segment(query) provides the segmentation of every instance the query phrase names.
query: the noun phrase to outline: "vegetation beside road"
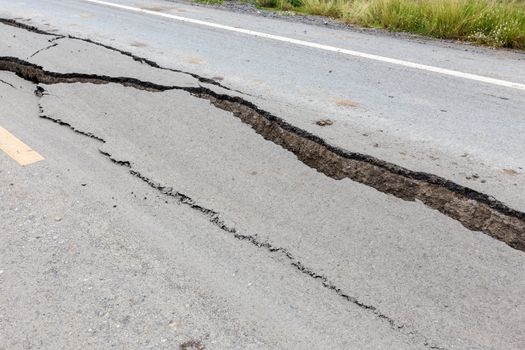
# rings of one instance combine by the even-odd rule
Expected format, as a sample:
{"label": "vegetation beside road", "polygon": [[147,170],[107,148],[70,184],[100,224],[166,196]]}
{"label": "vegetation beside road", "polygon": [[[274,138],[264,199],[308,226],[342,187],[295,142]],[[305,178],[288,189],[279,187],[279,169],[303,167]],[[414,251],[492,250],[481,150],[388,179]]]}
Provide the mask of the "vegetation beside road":
{"label": "vegetation beside road", "polygon": [[326,16],[351,24],[368,27],[383,28],[393,31],[402,31],[440,38],[464,40],[493,46],[520,49],[525,49],[525,0],[519,0],[254,0],[259,7],[282,11],[289,11],[307,14]]}

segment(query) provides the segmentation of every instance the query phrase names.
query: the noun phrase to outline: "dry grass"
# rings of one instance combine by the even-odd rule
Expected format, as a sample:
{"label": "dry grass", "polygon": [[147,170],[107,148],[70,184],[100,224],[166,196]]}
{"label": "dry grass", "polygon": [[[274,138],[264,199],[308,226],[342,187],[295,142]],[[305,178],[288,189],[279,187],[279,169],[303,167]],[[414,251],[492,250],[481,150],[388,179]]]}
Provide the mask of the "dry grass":
{"label": "dry grass", "polygon": [[394,31],[405,31],[440,38],[466,40],[498,47],[525,49],[525,0],[367,0],[257,0],[258,6],[288,11],[293,10],[298,12],[331,17],[349,23],[369,27],[379,27]]}

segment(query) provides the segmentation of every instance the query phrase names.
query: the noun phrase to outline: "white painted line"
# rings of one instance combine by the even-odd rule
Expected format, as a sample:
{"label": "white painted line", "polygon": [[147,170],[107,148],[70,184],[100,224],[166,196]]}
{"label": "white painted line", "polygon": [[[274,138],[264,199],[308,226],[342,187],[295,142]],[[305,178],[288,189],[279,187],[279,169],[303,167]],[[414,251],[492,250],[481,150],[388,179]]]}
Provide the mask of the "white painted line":
{"label": "white painted line", "polygon": [[130,11],[167,18],[183,22],[189,23],[235,32],[262,38],[274,40],[293,44],[358,57],[420,70],[461,78],[496,85],[517,89],[525,91],[525,84],[516,83],[489,77],[473,74],[422,64],[356,51],[305,41],[266,33],[224,25],[170,14],[153,11],[129,6],[98,0],[80,0],[87,2]]}

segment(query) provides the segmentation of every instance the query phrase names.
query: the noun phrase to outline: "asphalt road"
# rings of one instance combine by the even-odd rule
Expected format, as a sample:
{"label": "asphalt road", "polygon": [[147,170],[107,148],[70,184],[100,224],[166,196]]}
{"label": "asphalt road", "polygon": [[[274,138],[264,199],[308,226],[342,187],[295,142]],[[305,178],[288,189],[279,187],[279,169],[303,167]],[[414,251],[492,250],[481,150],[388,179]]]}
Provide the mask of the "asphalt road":
{"label": "asphalt road", "polygon": [[525,345],[525,200],[525,89],[525,61],[522,53],[370,32],[335,29],[163,1],[42,1],[0,1],[0,18],[17,20],[0,24],[0,176],[0,349],[104,349],[523,349]]}

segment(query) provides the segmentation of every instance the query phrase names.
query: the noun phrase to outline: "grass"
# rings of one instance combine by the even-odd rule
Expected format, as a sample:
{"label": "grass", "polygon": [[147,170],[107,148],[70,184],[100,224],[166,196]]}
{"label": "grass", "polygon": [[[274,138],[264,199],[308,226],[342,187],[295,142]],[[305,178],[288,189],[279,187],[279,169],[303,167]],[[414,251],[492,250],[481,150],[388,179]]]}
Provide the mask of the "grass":
{"label": "grass", "polygon": [[283,11],[293,11],[301,13],[325,16],[340,20],[347,23],[368,27],[383,28],[393,31],[402,31],[440,38],[464,40],[497,47],[503,47],[519,49],[525,49],[525,0],[255,0],[258,6]]}

